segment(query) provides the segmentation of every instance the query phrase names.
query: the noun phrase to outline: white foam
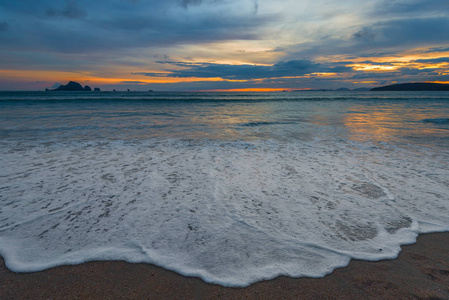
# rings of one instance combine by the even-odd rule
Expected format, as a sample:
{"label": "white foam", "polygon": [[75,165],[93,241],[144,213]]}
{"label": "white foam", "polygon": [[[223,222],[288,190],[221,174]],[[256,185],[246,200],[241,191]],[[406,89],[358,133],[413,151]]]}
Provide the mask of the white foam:
{"label": "white foam", "polygon": [[346,142],[330,143],[323,141],[299,142],[281,144],[272,141],[236,142],[168,140],[166,141],[61,143],[52,145],[9,142],[2,142],[0,174],[2,178],[0,189],[0,254],[4,256],[9,269],[19,272],[36,271],[64,264],[76,264],[91,260],[121,260],[153,263],[185,275],[198,276],[207,281],[229,286],[245,286],[256,281],[273,278],[279,275],[321,277],[338,267],[347,265],[351,258],[375,260],[397,257],[401,244],[413,243],[420,232],[449,231],[449,176],[449,153],[435,153],[426,148],[375,147]]}

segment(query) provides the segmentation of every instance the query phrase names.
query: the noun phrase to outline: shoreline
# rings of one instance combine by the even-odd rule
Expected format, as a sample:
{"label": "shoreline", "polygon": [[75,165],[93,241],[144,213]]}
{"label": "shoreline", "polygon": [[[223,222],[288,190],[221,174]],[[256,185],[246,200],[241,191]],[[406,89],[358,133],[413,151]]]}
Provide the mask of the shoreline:
{"label": "shoreline", "polygon": [[415,244],[402,246],[402,250],[397,259],[374,262],[356,260],[352,260],[347,267],[337,269],[323,278],[291,278],[283,276],[270,280],[258,282],[244,288],[232,288],[206,283],[198,278],[186,277],[153,265],[142,263],[134,264],[121,261],[97,261],[71,266],[61,266],[34,273],[13,273],[5,267],[4,260],[0,256],[0,299],[75,299],[86,298],[121,299],[125,298],[168,299],[209,299],[213,298],[228,299],[291,299],[295,298],[342,299],[449,299],[449,232],[420,234]]}

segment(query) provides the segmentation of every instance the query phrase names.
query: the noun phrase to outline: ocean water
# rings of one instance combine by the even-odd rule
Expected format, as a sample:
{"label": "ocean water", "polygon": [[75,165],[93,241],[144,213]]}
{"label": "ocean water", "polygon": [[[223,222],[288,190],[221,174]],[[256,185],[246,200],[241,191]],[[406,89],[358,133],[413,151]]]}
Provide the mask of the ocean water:
{"label": "ocean water", "polygon": [[19,272],[32,272],[60,265],[77,264],[93,260],[121,260],[152,263],[188,276],[197,276],[208,282],[237,287],[282,275],[297,277],[320,277],[348,264],[351,259],[375,260],[396,258],[402,244],[414,243],[419,233],[449,231],[449,92],[313,92],[269,93],[88,93],[0,92],[0,251],[9,269]]}

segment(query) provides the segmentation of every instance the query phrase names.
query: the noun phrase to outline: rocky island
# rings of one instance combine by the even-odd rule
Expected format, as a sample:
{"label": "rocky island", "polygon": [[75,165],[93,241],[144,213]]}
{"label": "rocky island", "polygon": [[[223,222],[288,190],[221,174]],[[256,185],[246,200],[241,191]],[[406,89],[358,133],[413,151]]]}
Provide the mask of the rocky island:
{"label": "rocky island", "polygon": [[[45,89],[48,91],[92,91],[92,88],[86,85],[87,86],[82,87],[78,82],[70,81],[69,81],[67,85],[62,85],[55,89],[51,90]],[[94,91],[100,91],[100,89],[98,88],[94,88]]]}

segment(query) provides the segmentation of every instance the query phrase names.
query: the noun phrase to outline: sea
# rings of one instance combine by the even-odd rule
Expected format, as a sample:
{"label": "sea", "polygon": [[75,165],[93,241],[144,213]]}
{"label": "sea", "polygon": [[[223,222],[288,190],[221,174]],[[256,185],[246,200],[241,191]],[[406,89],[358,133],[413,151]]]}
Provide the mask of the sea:
{"label": "sea", "polygon": [[187,276],[199,277],[208,282],[226,286],[241,287],[282,275],[293,277],[322,277],[356,259],[371,261],[396,258],[402,245],[414,243],[418,234],[449,231],[449,92],[337,92],[316,92],[243,93],[167,92],[0,92],[0,253],[9,269],[16,272],[34,272],[62,265],[80,264],[89,261],[122,260],[133,263],[151,263]]}

